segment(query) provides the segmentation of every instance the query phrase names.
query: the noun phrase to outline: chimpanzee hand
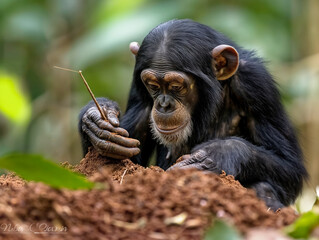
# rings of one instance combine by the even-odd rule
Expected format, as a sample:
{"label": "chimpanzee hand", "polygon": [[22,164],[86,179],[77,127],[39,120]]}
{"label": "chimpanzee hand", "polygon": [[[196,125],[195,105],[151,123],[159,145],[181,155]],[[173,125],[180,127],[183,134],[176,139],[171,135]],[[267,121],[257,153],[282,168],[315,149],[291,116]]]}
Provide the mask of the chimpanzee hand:
{"label": "chimpanzee hand", "polygon": [[94,148],[103,156],[110,157],[116,159],[123,159],[132,157],[140,152],[139,145],[140,144],[138,140],[130,138],[128,138],[129,134],[125,129],[119,127],[119,111],[115,107],[111,106],[102,106],[102,110],[103,110],[108,120],[107,122],[102,118],[100,113],[96,107],[92,107],[88,109],[85,113],[82,118],[82,129],[87,135]]}
{"label": "chimpanzee hand", "polygon": [[184,155],[178,160],[176,164],[169,168],[169,170],[175,169],[177,168],[181,169],[196,168],[200,170],[205,170],[220,174],[223,169],[227,173],[236,177],[241,171],[241,163],[243,163],[250,158],[250,150],[248,145],[244,141],[239,138],[234,137],[229,139],[219,140],[221,139],[212,140],[195,147],[190,155]]}
{"label": "chimpanzee hand", "polygon": [[178,162],[167,170],[179,169],[183,169],[194,168],[201,170],[207,170],[212,172],[219,173],[221,172],[221,169],[217,166],[217,162],[215,161],[210,157],[208,155],[206,151],[202,149],[201,149],[191,154],[181,156],[177,161]]}

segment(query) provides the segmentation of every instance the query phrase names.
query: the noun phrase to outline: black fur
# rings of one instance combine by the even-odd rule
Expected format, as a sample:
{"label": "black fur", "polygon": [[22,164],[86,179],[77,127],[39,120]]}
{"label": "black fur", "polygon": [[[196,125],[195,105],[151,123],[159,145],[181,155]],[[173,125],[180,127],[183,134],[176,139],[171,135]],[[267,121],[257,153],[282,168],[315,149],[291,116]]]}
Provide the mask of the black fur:
{"label": "black fur", "polygon": [[[280,101],[280,96],[273,79],[264,66],[263,61],[255,56],[254,52],[245,50],[218,32],[204,25],[188,20],[173,20],[158,26],[147,35],[142,44],[137,55],[132,84],[126,111],[120,122],[122,127],[129,131],[130,137],[137,138],[141,143],[141,153],[131,159],[141,165],[146,166],[153,151],[157,151],[157,165],[165,169],[171,166],[176,160],[176,156],[166,159],[168,149],[156,142],[150,133],[149,118],[153,101],[139,77],[142,69],[151,68],[154,63],[158,64],[164,58],[167,68],[184,72],[194,76],[199,94],[199,99],[192,115],[193,127],[193,132],[187,143],[178,149],[178,156],[204,149],[213,162],[228,173],[233,175],[245,186],[255,188],[259,196],[265,200],[268,205],[275,209],[292,203],[301,191],[303,180],[307,175],[303,162],[302,154],[294,132]],[[229,79],[224,81],[217,81],[212,68],[212,58],[210,53],[212,49],[221,44],[227,44],[236,48],[239,54],[240,64],[237,73]],[[82,134],[84,152],[89,145],[86,137]],[[280,201],[272,204],[273,199]],[[109,101],[100,99],[101,103]]]}

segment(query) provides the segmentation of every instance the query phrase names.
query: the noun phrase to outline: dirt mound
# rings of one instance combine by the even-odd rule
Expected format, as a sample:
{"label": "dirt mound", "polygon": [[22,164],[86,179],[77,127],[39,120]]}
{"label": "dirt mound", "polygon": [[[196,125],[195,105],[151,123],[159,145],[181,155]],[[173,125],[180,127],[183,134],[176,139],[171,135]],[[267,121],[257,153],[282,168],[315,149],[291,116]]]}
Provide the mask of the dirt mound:
{"label": "dirt mound", "polygon": [[[107,188],[82,191],[57,190],[40,183],[28,183],[15,187],[8,182],[8,178],[4,177],[0,178],[1,187],[0,192],[0,237],[8,239],[167,239],[201,239],[205,230],[210,224],[214,217],[222,218],[233,224],[243,233],[256,227],[263,227],[280,228],[285,225],[292,223],[296,217],[292,209],[287,208],[275,213],[268,211],[263,202],[257,199],[253,191],[244,188],[230,176],[223,174],[219,176],[194,170],[165,172],[157,167],[146,168],[133,164],[130,160],[114,161],[106,159],[92,151],[73,169],[88,176],[91,180],[104,183]],[[13,181],[17,181],[11,176]]]}
{"label": "dirt mound", "polygon": [[24,186],[25,186],[26,182],[12,173],[8,173],[10,174],[5,174],[0,176],[0,187],[5,187],[20,188]]}
{"label": "dirt mound", "polygon": [[125,176],[129,176],[135,174],[139,172],[148,171],[150,170],[154,172],[165,172],[161,168],[153,166],[149,168],[145,168],[139,165],[133,163],[131,160],[127,159],[121,161],[117,160],[113,160],[102,157],[96,152],[91,150],[86,156],[86,157],[82,159],[78,165],[72,169],[83,174],[89,177],[98,172],[103,167],[103,169],[108,171],[108,178],[111,176],[114,181],[120,181]]}

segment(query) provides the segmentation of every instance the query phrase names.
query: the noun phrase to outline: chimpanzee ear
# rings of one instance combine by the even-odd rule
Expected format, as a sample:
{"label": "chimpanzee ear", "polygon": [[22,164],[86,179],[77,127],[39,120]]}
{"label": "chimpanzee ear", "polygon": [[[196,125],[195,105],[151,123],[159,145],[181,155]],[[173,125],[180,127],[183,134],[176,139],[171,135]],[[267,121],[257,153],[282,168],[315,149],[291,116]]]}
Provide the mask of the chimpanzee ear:
{"label": "chimpanzee ear", "polygon": [[219,45],[213,49],[211,53],[213,58],[212,62],[212,66],[215,74],[218,80],[225,80],[229,78],[235,74],[238,68],[239,62],[239,55],[237,51],[234,47],[227,45]]}
{"label": "chimpanzee ear", "polygon": [[139,46],[140,47],[138,43],[136,42],[131,42],[129,46],[131,52],[136,56],[139,50]]}

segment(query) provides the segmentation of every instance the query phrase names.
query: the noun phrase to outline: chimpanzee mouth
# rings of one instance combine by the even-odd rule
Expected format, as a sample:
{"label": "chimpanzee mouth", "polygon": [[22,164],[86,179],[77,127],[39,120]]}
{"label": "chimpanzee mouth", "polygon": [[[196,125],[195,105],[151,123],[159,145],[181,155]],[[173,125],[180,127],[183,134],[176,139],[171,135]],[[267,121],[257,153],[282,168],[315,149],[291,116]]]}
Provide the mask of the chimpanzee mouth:
{"label": "chimpanzee mouth", "polygon": [[176,126],[168,126],[171,124],[165,124],[162,122],[159,123],[161,124],[157,124],[153,117],[151,113],[150,120],[150,125],[151,131],[155,139],[156,139],[162,144],[165,146],[177,146],[181,144],[186,142],[191,135],[192,134],[193,126],[190,116],[185,118],[181,125],[177,126],[174,124]]}
{"label": "chimpanzee mouth", "polygon": [[155,124],[156,130],[160,133],[166,135],[174,134],[175,133],[181,130],[187,125],[187,121],[186,120],[183,124],[177,127],[172,128],[168,128],[164,129],[160,128]]}

